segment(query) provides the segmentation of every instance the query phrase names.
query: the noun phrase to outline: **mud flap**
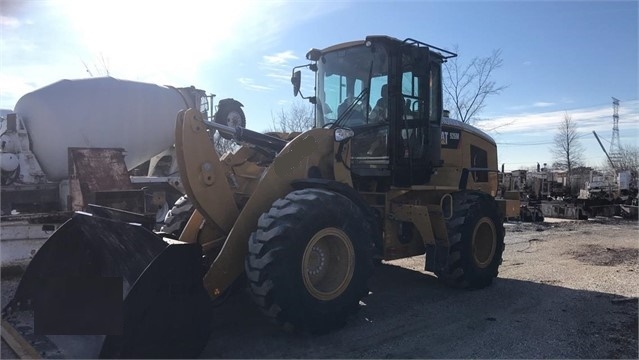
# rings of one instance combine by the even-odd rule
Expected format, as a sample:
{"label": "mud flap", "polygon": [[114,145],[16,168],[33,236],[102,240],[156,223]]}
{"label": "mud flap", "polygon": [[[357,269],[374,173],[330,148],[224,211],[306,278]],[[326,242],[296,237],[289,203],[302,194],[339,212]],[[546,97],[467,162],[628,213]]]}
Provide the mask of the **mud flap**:
{"label": "mud flap", "polygon": [[92,358],[98,357],[151,358],[196,358],[207,343],[210,330],[211,312],[210,299],[202,286],[201,249],[199,244],[167,243],[159,236],[139,225],[78,212],[52,235],[32,259],[19,284],[14,297],[3,310],[3,317],[37,350],[45,357]]}

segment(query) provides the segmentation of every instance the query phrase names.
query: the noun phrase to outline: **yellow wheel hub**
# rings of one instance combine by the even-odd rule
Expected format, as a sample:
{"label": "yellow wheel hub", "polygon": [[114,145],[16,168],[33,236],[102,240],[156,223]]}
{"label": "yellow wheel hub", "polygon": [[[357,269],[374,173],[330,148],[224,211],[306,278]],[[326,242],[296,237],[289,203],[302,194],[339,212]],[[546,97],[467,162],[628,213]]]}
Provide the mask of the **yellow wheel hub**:
{"label": "yellow wheel hub", "polygon": [[494,224],[490,218],[484,216],[477,224],[473,232],[472,245],[472,249],[473,259],[476,265],[481,268],[485,268],[489,266],[493,259],[496,251],[497,237]]}
{"label": "yellow wheel hub", "polygon": [[343,293],[347,288],[352,278],[354,272],[355,252],[352,244],[348,235],[339,229],[331,227],[322,229],[314,235],[307,245],[304,252],[302,262],[302,271],[304,284],[306,288],[312,296],[320,300],[327,301],[335,299]]}

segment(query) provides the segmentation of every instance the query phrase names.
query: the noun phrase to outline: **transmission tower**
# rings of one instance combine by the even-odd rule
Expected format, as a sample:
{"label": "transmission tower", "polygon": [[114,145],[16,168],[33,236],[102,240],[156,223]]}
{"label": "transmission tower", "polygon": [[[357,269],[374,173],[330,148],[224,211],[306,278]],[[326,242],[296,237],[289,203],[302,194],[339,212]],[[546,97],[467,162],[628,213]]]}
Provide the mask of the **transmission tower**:
{"label": "transmission tower", "polygon": [[621,150],[619,136],[619,125],[618,127],[619,120],[619,116],[618,112],[619,106],[619,100],[613,97],[612,96],[613,104],[613,123],[612,138],[609,151],[612,163],[613,162],[617,167],[621,158]]}

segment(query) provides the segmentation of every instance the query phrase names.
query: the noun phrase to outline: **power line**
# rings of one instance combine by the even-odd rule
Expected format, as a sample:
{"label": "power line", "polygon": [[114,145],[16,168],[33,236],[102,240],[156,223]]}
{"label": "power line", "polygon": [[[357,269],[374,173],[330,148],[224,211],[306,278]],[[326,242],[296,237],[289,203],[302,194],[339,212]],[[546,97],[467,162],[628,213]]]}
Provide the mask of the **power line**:
{"label": "power line", "polygon": [[608,140],[600,136],[600,139],[603,140],[608,143],[611,144],[611,141]]}
{"label": "power line", "polygon": [[[541,142],[496,142],[498,145],[503,146],[532,146],[547,145],[551,145],[555,143],[554,141],[543,141]],[[579,139],[584,138],[590,136],[590,133],[584,133],[586,134],[577,135],[576,138]]]}
{"label": "power line", "polygon": [[503,146],[532,146],[547,145],[554,144],[551,142],[547,142],[527,143],[513,143],[507,142],[509,143],[503,142],[497,142],[498,145]]}

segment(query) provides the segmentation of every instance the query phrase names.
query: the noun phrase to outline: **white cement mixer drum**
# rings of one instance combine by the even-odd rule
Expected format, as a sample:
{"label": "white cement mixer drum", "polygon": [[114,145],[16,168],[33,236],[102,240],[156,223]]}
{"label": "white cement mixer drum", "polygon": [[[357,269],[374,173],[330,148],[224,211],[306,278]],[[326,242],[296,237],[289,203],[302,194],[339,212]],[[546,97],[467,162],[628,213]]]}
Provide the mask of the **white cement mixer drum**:
{"label": "white cement mixer drum", "polygon": [[49,180],[58,180],[68,177],[68,147],[98,147],[121,148],[126,150],[125,160],[128,168],[131,169],[174,144],[174,130],[177,114],[181,109],[200,106],[189,103],[193,100],[182,96],[178,90],[158,85],[121,80],[108,77],[76,80],[63,80],[27,94],[20,98],[15,107],[15,112],[22,118],[29,133],[33,150]]}

